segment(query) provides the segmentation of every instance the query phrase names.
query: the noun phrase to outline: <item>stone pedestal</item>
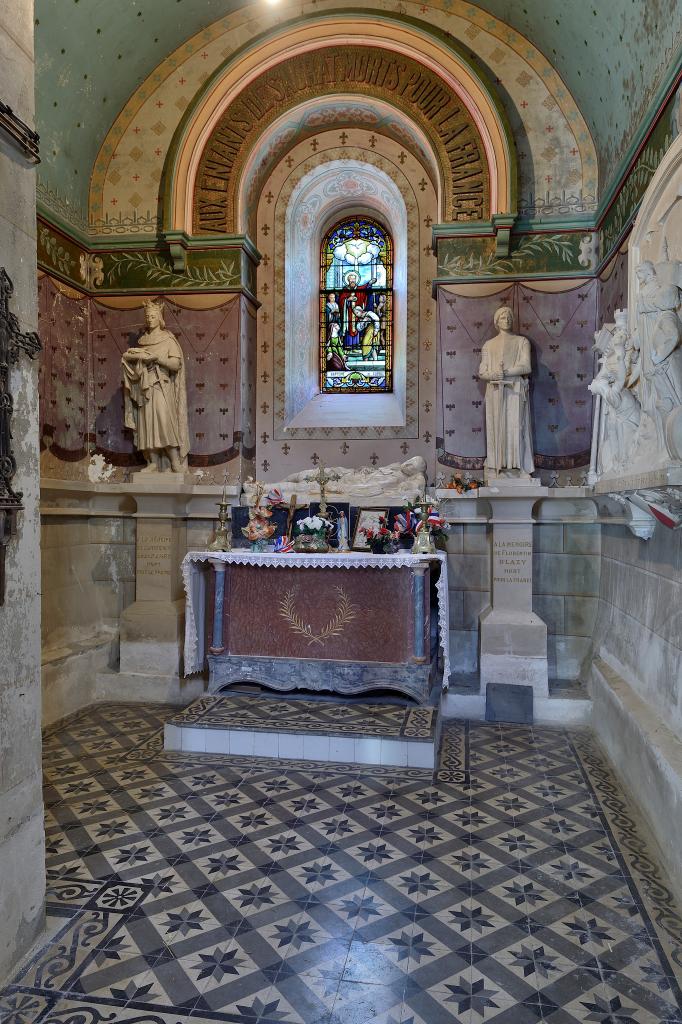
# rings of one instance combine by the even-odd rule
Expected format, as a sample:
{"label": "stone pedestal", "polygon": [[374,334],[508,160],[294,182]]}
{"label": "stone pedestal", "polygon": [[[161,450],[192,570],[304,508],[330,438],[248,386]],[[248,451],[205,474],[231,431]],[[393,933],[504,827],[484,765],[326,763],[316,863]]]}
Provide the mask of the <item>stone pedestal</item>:
{"label": "stone pedestal", "polygon": [[179,568],[186,545],[184,521],[169,518],[138,518],[136,546],[136,600],[122,612],[120,634],[120,672],[152,675],[179,675],[184,629],[184,602]]}
{"label": "stone pedestal", "polygon": [[547,489],[529,482],[499,480],[496,486],[480,489],[479,496],[490,501],[492,509],[491,603],[480,615],[480,672],[481,692],[485,694],[488,683],[530,686],[535,697],[548,697],[547,626],[532,610],[533,523],[532,512],[534,503],[547,495]]}

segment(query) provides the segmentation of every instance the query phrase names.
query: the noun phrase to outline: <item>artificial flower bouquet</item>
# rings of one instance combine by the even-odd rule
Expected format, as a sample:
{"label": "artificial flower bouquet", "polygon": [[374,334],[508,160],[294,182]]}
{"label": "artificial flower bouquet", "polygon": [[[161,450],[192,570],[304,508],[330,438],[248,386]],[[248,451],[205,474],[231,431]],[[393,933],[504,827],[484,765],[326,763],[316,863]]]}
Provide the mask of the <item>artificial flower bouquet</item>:
{"label": "artificial flower bouquet", "polygon": [[373,554],[390,554],[395,552],[397,548],[397,542],[400,536],[397,531],[388,529],[386,516],[380,516],[378,520],[378,527],[361,527],[360,532],[364,534],[368,545]]}
{"label": "artificial flower bouquet", "polygon": [[332,525],[330,521],[316,515],[307,517],[298,521],[295,528],[297,534],[294,547],[297,552],[305,552],[326,553],[329,549],[329,544],[327,538],[327,531]]}

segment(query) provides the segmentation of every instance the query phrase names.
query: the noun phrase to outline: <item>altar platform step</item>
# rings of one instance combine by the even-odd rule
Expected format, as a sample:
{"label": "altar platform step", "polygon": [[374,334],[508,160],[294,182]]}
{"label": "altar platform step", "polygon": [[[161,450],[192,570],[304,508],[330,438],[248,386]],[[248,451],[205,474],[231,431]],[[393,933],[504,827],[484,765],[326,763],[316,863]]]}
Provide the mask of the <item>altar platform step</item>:
{"label": "altar platform step", "polygon": [[344,763],[349,764],[395,766],[431,769],[435,767],[440,737],[438,708],[381,702],[290,698],[281,695],[275,696],[226,694],[201,696],[165,724],[163,745],[166,750]]}

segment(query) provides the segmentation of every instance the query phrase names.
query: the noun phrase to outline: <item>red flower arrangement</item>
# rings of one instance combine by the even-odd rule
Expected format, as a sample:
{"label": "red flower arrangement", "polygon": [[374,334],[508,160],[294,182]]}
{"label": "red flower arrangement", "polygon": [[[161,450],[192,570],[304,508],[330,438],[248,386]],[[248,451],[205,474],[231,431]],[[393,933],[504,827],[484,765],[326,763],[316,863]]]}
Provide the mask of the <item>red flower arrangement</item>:
{"label": "red flower arrangement", "polygon": [[386,516],[380,516],[378,521],[379,525],[376,529],[372,527],[361,527],[360,532],[363,533],[372,552],[378,554],[392,553],[395,549],[399,534],[389,529],[386,524]]}

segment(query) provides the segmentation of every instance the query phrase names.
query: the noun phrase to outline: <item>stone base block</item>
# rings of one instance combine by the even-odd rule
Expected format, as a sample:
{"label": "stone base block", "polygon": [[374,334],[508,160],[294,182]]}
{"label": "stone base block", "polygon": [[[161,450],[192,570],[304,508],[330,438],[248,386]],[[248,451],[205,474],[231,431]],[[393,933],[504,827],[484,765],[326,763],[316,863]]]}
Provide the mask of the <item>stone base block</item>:
{"label": "stone base block", "polygon": [[93,703],[95,679],[99,673],[104,671],[114,662],[116,642],[111,637],[91,647],[84,646],[65,654],[62,658],[43,661],[41,673],[42,677],[42,726],[46,727]]}
{"label": "stone base block", "polygon": [[[545,698],[534,698],[534,724],[539,725],[566,728],[581,728],[590,726],[592,718],[592,701],[588,699],[566,699],[551,695]],[[441,712],[444,719],[456,718],[482,722],[485,718],[486,699],[484,694],[458,693],[456,688],[451,686],[450,690],[443,694],[441,705]]]}
{"label": "stone base block", "polygon": [[531,686],[536,697],[547,697],[549,693],[548,681],[547,630],[546,624],[533,612],[523,611],[500,611],[489,607],[480,615],[480,663],[481,693],[485,693],[488,684],[506,684]]}
{"label": "stone base block", "polygon": [[125,609],[121,616],[120,637],[120,668],[122,673],[130,672],[151,675],[166,675],[175,676],[181,673],[181,658],[184,639],[184,600],[171,602],[159,601],[136,601]]}
{"label": "stone base block", "polygon": [[124,701],[153,702],[186,705],[204,694],[206,690],[206,680],[201,677],[182,678],[176,674],[163,675],[125,671],[105,671],[97,673],[93,696],[94,702]]}
{"label": "stone base block", "polygon": [[517,657],[512,655],[481,654],[480,663],[481,693],[485,694],[488,684],[517,685],[531,686],[536,697],[548,697],[549,693],[548,680],[548,666],[546,658]]}

